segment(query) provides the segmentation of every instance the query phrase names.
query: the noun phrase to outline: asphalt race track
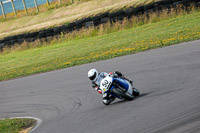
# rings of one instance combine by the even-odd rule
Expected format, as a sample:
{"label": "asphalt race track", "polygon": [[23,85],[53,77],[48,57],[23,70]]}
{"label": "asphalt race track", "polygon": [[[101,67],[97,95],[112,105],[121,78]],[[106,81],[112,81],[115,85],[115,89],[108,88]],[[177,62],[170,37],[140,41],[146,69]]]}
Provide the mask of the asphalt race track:
{"label": "asphalt race track", "polygon": [[[147,51],[132,55],[120,57],[108,60],[79,66],[30,76],[7,81],[0,82],[0,118],[15,117],[22,117],[26,116],[39,118],[41,122],[36,129],[31,132],[36,133],[200,133],[200,40],[191,42]],[[104,71],[108,72],[118,70],[125,74],[126,77],[134,80],[134,85],[141,92],[141,96],[132,101],[117,100],[108,106],[103,105],[102,100],[102,96],[92,89],[89,79],[87,77],[87,73],[90,68],[96,68],[100,71]]]}

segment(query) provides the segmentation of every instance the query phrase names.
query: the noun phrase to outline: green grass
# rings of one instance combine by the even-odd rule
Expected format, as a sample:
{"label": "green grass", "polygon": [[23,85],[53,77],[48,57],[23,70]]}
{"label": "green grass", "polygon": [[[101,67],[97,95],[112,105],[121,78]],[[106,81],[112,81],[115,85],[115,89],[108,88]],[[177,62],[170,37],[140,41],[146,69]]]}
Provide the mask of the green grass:
{"label": "green grass", "polygon": [[8,119],[0,120],[0,133],[19,133],[19,131],[21,131],[27,128],[35,126],[36,122],[35,120],[26,118],[22,118],[24,119]]}
{"label": "green grass", "polygon": [[[91,33],[92,35],[87,35],[86,33],[82,36],[77,33],[70,39],[63,38],[64,41],[52,43],[51,44],[25,50],[12,50],[9,52],[5,52],[0,54],[0,80],[4,80],[27,75],[54,70],[97,61],[111,58],[124,55],[131,54],[150,49],[167,46],[178,43],[183,42],[200,39],[200,11],[194,11],[193,13],[170,18],[171,19],[164,19],[153,22],[156,20],[152,20],[146,24],[144,24],[144,21],[139,21],[136,25],[131,23],[131,25],[127,26],[128,28],[123,28],[120,30],[115,30],[120,27],[109,30],[113,32],[108,32],[109,27],[104,31],[100,32],[101,28],[99,30],[93,29]],[[87,29],[83,32],[89,32]]]}

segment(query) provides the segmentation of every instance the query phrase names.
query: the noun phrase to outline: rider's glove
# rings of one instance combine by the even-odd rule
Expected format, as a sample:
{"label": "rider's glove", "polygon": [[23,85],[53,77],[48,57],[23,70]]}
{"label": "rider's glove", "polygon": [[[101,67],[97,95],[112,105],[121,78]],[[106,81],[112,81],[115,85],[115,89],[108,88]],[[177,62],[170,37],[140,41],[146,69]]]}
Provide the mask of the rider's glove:
{"label": "rider's glove", "polygon": [[98,89],[98,87],[93,88],[97,91]]}
{"label": "rider's glove", "polygon": [[94,89],[97,85],[93,80],[92,82],[92,86]]}
{"label": "rider's glove", "polygon": [[95,87],[95,90],[99,92],[101,95],[102,93],[101,89],[98,88],[100,87]]}

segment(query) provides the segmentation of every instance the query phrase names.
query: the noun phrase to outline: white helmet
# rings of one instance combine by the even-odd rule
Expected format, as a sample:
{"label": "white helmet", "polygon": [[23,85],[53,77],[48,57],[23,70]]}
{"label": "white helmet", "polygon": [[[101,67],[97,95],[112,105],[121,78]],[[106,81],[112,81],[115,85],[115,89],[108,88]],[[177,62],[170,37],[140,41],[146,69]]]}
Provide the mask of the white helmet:
{"label": "white helmet", "polygon": [[88,78],[93,81],[97,81],[96,80],[98,76],[98,71],[96,69],[92,69],[88,71]]}

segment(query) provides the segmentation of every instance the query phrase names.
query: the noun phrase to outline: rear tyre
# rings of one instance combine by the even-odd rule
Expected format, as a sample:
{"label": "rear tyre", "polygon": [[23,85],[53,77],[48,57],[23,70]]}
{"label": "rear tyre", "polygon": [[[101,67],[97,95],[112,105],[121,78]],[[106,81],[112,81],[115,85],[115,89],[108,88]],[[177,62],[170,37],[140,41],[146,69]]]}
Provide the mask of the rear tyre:
{"label": "rear tyre", "polygon": [[133,96],[137,97],[138,96],[140,95],[140,92],[135,88],[133,88]]}
{"label": "rear tyre", "polygon": [[119,96],[122,98],[123,98],[130,101],[134,99],[134,96],[131,95],[123,91],[118,88],[113,88],[113,90],[112,90],[114,94],[115,94]]}

